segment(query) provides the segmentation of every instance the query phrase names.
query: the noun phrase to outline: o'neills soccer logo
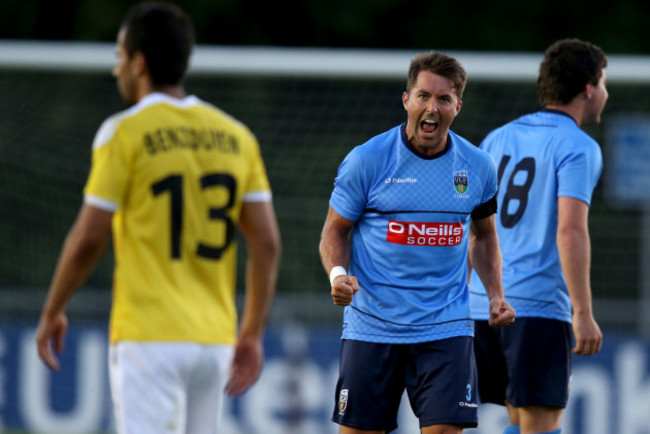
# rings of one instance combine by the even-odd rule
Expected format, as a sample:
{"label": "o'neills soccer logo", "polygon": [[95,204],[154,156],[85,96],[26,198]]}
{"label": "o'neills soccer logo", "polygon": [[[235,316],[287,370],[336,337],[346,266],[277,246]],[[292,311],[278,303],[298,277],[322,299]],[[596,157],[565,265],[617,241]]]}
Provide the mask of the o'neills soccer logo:
{"label": "o'neills soccer logo", "polygon": [[401,222],[390,220],[388,221],[387,241],[398,244],[408,245],[431,246],[453,246],[461,244],[463,233],[462,223],[417,222]]}

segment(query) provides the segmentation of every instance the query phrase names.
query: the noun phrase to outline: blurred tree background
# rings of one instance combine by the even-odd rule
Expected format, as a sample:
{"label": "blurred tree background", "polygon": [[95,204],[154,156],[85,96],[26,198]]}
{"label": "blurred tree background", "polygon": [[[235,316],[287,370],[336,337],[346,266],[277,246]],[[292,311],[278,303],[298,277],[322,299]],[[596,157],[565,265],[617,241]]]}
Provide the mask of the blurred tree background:
{"label": "blurred tree background", "polygon": [[[198,44],[383,48],[432,48],[444,50],[541,51],[555,40],[567,37],[576,37],[594,42],[610,54],[621,53],[650,54],[650,40],[647,36],[647,20],[650,15],[650,3],[646,0],[527,0],[428,2],[413,0],[319,0],[287,1],[230,0],[185,0],[177,1],[195,20]],[[0,39],[15,39],[114,41],[119,21],[126,9],[135,2],[131,0],[0,0]]]}

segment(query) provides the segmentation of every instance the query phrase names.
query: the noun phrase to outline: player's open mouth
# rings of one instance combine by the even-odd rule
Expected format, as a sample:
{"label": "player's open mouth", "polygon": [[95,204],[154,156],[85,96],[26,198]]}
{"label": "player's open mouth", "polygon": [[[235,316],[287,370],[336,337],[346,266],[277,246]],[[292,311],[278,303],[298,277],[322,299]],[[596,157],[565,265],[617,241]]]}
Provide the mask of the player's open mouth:
{"label": "player's open mouth", "polygon": [[436,120],[430,119],[425,119],[421,121],[420,126],[421,130],[426,134],[431,134],[435,132],[436,131],[438,127],[438,123]]}

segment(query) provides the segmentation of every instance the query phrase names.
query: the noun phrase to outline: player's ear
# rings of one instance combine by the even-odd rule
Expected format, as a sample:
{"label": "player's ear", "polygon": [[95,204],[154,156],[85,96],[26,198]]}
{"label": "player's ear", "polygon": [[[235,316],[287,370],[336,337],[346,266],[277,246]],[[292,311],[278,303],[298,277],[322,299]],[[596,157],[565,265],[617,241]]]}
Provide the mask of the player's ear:
{"label": "player's ear", "polygon": [[409,96],[408,92],[404,91],[406,92],[403,92],[402,99],[404,109],[407,109],[407,107]]}
{"label": "player's ear", "polygon": [[132,66],[134,75],[139,76],[148,73],[147,62],[146,64],[146,59],[143,53],[138,51],[133,54],[131,61]]}
{"label": "player's ear", "polygon": [[456,108],[456,112],[455,115],[458,115],[461,110],[461,109],[463,102],[462,100],[458,100]]}

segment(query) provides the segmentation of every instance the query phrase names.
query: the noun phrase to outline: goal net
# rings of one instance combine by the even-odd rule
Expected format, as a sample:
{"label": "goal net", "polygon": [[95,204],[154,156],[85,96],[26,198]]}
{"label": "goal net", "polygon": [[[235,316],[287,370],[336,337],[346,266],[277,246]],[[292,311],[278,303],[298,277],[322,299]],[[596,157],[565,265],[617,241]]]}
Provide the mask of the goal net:
{"label": "goal net", "polygon": [[[416,52],[400,51],[202,47],[197,47],[186,84],[186,91],[220,107],[248,125],[259,139],[273,190],[284,246],[278,290],[285,310],[294,318],[327,318],[329,302],[321,303],[330,291],[316,250],[338,164],[352,147],[406,120],[401,102],[409,61]],[[0,42],[0,82],[3,92],[0,102],[0,238],[0,309],[3,315],[35,315],[40,307],[63,240],[79,209],[90,160],[90,144],[99,125],[107,116],[123,108],[110,72],[115,60],[113,44]],[[640,233],[645,216],[640,207],[618,207],[606,193],[607,176],[605,172],[595,192],[590,221],[593,248],[592,281],[598,317],[610,327],[635,328],[641,299],[645,299],[641,264],[645,244]],[[462,111],[451,128],[477,145],[490,130],[526,112],[538,110],[535,82],[541,54],[453,53],[469,71]],[[611,150],[607,135],[608,121],[616,116],[650,112],[650,58],[610,55],[607,72],[610,97],[601,125],[586,130],[602,145],[606,167]],[[105,315],[109,307],[112,257],[107,253],[71,307],[86,315]]]}

